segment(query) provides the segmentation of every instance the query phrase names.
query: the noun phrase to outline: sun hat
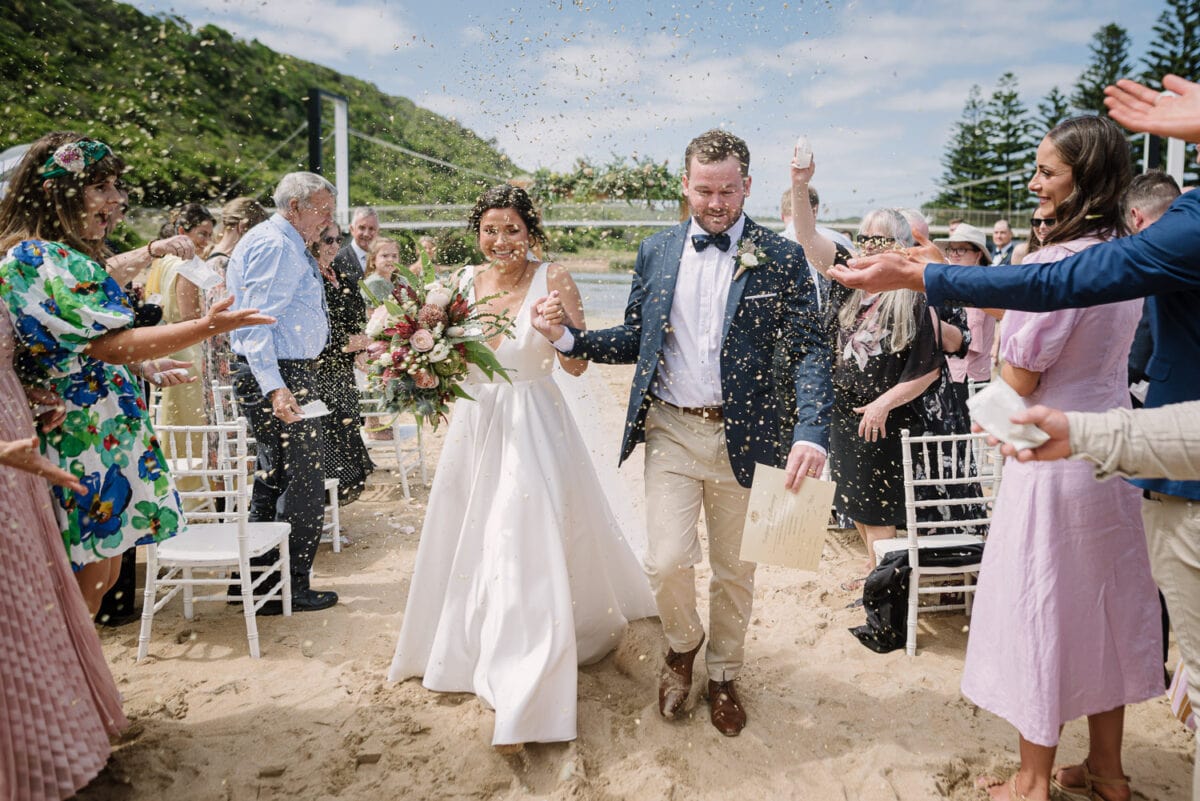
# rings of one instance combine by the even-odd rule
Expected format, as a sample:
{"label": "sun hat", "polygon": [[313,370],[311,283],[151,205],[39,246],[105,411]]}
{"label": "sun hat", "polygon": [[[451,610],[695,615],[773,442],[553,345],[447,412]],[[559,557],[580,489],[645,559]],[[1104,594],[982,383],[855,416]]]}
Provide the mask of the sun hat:
{"label": "sun hat", "polygon": [[986,257],[990,256],[987,244],[986,234],[980,229],[969,224],[960,223],[949,237],[935,239],[934,243],[944,250],[946,245],[952,244],[963,243],[974,246]]}

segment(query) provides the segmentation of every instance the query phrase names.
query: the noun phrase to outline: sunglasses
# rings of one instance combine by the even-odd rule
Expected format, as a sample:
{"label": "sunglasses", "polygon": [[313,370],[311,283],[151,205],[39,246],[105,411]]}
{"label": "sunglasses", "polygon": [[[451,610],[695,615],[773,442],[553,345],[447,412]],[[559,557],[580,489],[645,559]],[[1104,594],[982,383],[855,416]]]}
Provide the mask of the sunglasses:
{"label": "sunglasses", "polygon": [[1033,217],[1031,220],[1031,227],[1035,228],[1043,226],[1052,227],[1056,224],[1056,218],[1043,218]]}
{"label": "sunglasses", "polygon": [[878,249],[891,247],[896,243],[896,239],[890,236],[876,235],[864,235],[860,234],[855,237],[855,244],[860,248],[873,248]]}
{"label": "sunglasses", "polygon": [[326,237],[322,237],[321,241],[325,245],[330,245],[337,244],[341,242],[341,237],[334,237],[328,236]]}

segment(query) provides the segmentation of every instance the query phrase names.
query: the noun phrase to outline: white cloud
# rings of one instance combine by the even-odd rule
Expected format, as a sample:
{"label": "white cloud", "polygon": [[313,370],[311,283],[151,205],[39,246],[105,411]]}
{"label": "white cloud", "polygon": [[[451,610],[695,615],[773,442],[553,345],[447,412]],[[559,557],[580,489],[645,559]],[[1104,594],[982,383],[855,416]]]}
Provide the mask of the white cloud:
{"label": "white cloud", "polygon": [[355,55],[381,56],[412,43],[414,36],[411,26],[404,20],[402,11],[394,4],[381,5],[370,0],[346,3],[329,0],[290,0],[286,3],[257,0],[227,0],[220,4],[207,4],[188,20],[197,27],[211,22],[245,39],[256,39],[271,48],[303,59],[324,63],[346,63]]}

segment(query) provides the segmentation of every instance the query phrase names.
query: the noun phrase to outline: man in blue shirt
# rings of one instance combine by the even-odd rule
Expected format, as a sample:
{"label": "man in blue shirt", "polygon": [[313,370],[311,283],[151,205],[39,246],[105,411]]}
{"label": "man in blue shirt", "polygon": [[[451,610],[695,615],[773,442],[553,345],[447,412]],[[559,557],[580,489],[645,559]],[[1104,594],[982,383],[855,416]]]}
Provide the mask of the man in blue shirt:
{"label": "man in blue shirt", "polygon": [[[293,611],[316,611],[336,604],[336,592],[318,592],[309,588],[309,574],[322,532],[324,488],[322,421],[304,415],[300,406],[316,399],[313,365],[328,339],[328,324],[320,269],[307,247],[333,222],[334,187],[318,174],[299,172],[284,175],[273,194],[277,211],[269,220],[248,232],[234,249],[227,268],[226,283],[234,299],[233,309],[254,307],[277,318],[277,323],[231,334],[231,345],[236,357],[233,373],[235,395],[256,441],[257,467],[252,497],[251,520],[288,522],[292,528],[289,542]],[[281,614],[281,603],[272,601],[262,607],[262,614]],[[271,564],[279,556],[270,553],[260,563]]]}
{"label": "man in blue shirt", "polygon": [[[1180,196],[1157,222],[1136,235],[1105,242],[1059,262],[983,269],[924,263],[938,256],[924,248],[855,260],[850,267],[830,270],[831,278],[873,292],[904,287],[927,292],[930,304],[948,303],[1038,311],[1101,304],[1150,295],[1149,312],[1154,351],[1145,371],[1150,383],[1144,406],[1150,408],[1200,399],[1200,189]],[[1166,599],[1181,655],[1190,677],[1189,697],[1194,708],[1200,708],[1200,539],[1200,482],[1141,478],[1133,482],[1144,490],[1143,516],[1154,577]],[[1105,89],[1111,118],[1134,130],[1200,143],[1200,85],[1168,74],[1162,84],[1177,96],[1166,96],[1127,79]],[[1193,798],[1200,801],[1200,770],[1193,771]]]}

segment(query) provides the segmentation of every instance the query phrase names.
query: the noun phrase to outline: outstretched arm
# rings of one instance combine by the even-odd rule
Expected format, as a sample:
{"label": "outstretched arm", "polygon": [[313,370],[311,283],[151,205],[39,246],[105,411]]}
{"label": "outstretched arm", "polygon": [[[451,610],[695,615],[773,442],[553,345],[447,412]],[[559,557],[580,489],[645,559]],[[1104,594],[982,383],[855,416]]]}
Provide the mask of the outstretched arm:
{"label": "outstretched arm", "polygon": [[161,326],[124,329],[100,336],[90,342],[84,351],[91,357],[114,364],[125,364],[163,357],[200,342],[212,336],[246,326],[275,323],[275,318],[260,314],[257,309],[228,310],[233,302],[232,296],[214,305],[204,318]]}

